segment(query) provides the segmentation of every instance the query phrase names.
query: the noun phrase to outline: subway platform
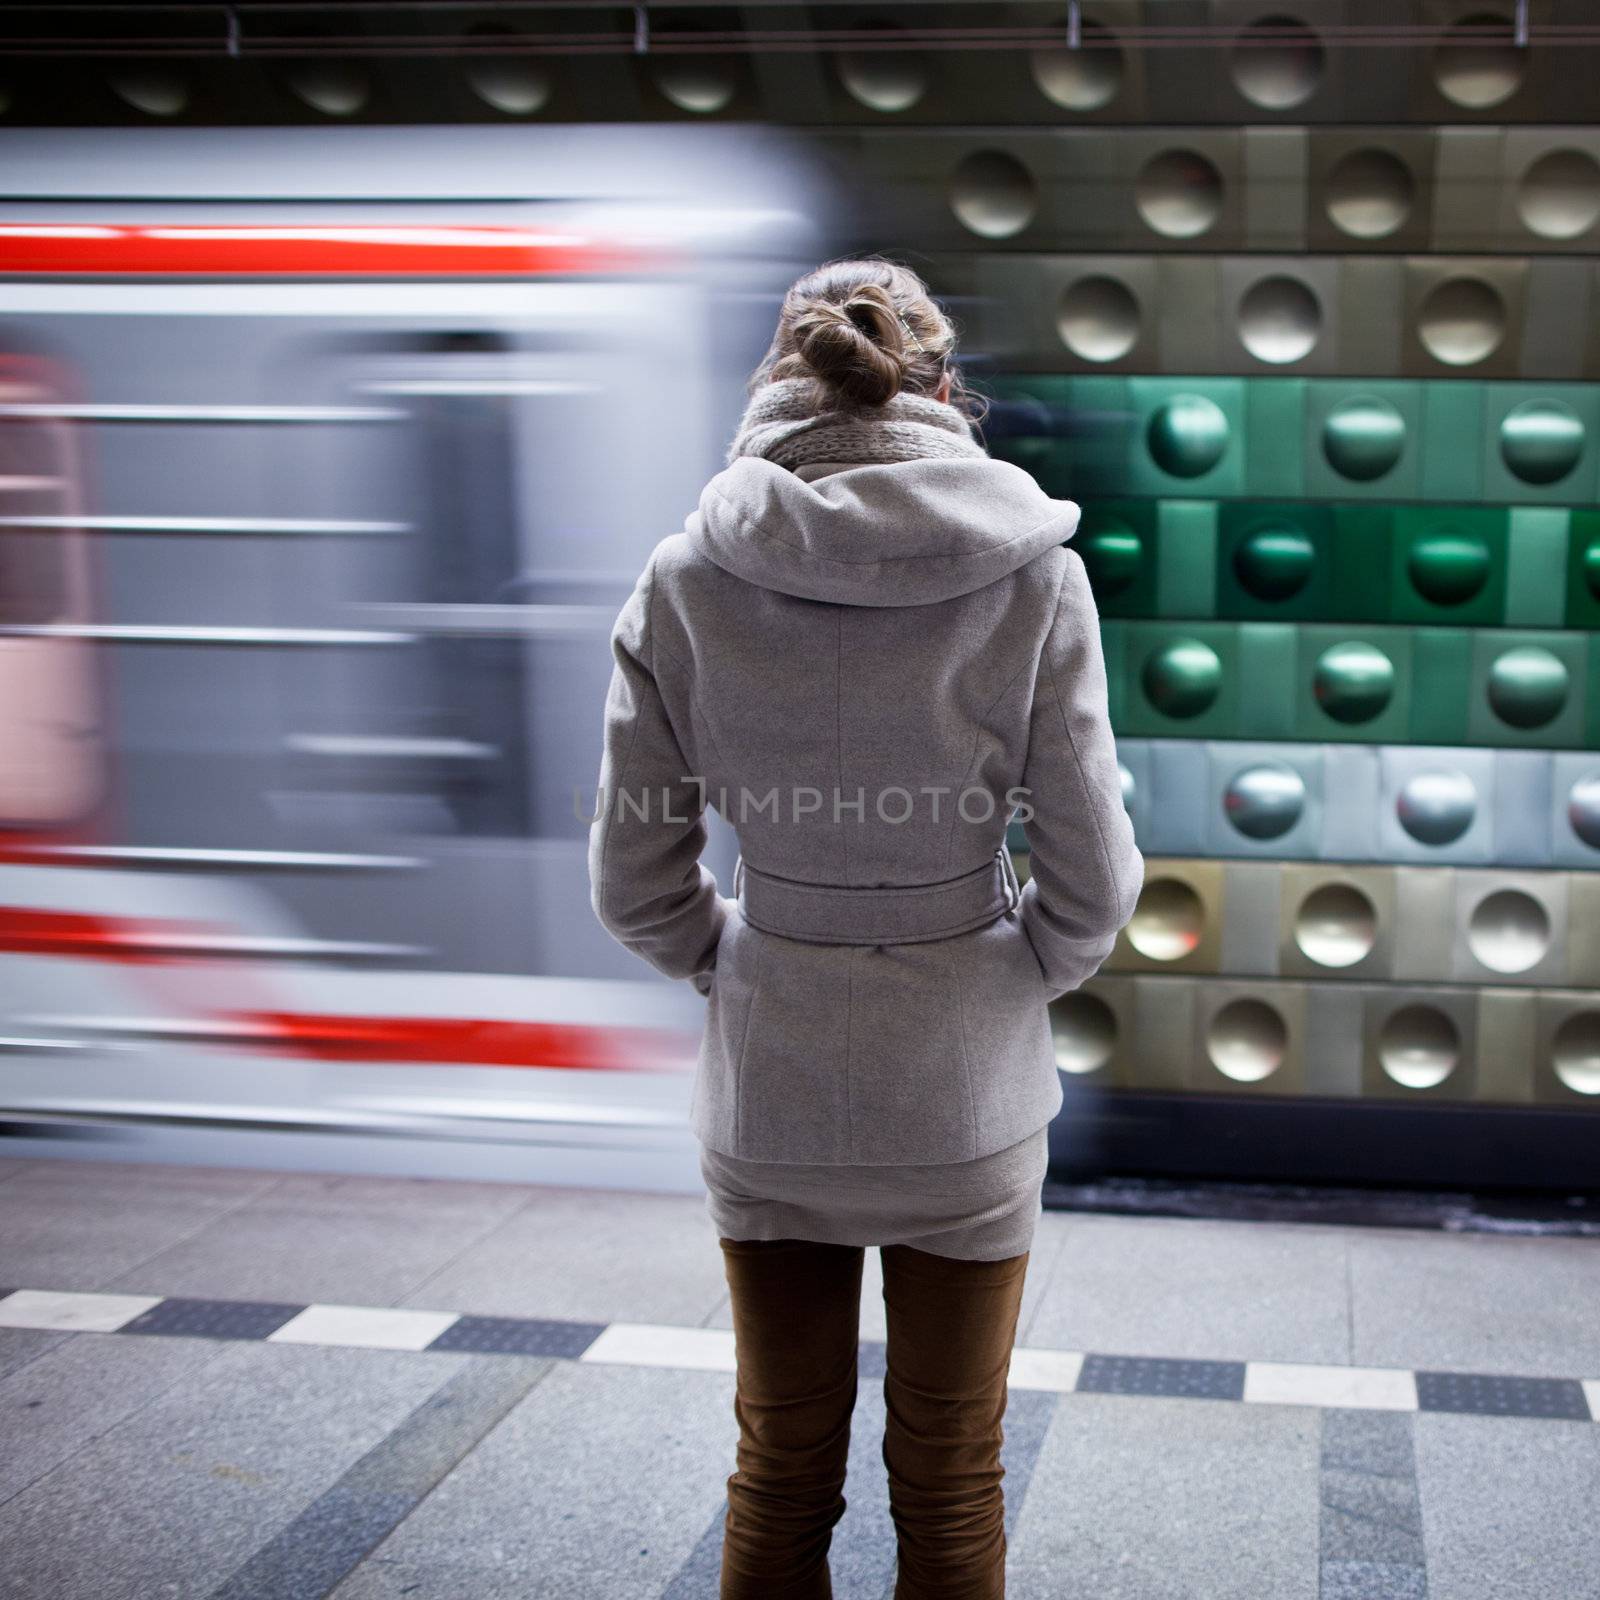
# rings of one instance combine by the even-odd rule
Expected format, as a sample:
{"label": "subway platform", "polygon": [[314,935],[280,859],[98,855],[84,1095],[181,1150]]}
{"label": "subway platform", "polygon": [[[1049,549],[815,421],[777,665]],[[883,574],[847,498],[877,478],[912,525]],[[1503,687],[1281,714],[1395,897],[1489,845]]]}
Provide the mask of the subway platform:
{"label": "subway platform", "polygon": [[[734,1453],[732,1338],[720,1257],[699,1197],[456,1182],[4,1158],[0,1169],[0,1594],[52,1600],[315,1600],[698,1600],[716,1595],[724,1484]],[[1577,1600],[1600,1595],[1600,1240],[1050,1213],[1041,1222],[1019,1331],[1006,1436],[1010,1596],[1024,1600]],[[835,1535],[831,1567],[839,1600],[885,1600],[893,1586],[893,1540],[881,1463],[883,1321],[875,1252],[869,1252],[847,1512]]]}

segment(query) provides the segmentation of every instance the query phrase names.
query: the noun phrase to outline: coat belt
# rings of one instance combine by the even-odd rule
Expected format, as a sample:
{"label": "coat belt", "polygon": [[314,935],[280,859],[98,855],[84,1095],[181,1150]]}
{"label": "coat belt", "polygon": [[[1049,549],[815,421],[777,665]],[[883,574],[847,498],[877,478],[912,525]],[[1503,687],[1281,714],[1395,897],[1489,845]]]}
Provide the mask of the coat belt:
{"label": "coat belt", "polygon": [[808,942],[863,945],[911,943],[946,938],[986,925],[1017,906],[1021,894],[1009,851],[1002,848],[983,866],[956,878],[928,884],[877,888],[819,885],[782,878],[752,868],[740,856],[734,873],[734,894],[746,921],[762,931]]}

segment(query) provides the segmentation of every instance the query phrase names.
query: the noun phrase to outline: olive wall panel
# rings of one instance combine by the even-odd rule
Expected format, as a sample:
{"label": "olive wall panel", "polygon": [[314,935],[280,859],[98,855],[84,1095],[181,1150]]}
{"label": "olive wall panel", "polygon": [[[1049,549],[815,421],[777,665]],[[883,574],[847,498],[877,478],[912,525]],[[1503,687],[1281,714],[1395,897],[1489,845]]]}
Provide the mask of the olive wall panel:
{"label": "olive wall panel", "polygon": [[1245,978],[1286,977],[1327,980],[1476,985],[1513,983],[1529,987],[1600,984],[1600,876],[1435,866],[1230,861],[1218,871],[1214,861],[1147,856],[1147,885],[1131,928],[1106,964],[1106,972],[1174,971]]}
{"label": "olive wall panel", "polygon": [[1051,1007],[1061,1069],[1099,1086],[1138,1090],[1364,1098],[1386,1103],[1542,1104],[1579,1112],[1600,1110],[1600,1000],[1591,988],[1548,989],[1274,980],[1204,980],[1182,977],[1101,976]]}

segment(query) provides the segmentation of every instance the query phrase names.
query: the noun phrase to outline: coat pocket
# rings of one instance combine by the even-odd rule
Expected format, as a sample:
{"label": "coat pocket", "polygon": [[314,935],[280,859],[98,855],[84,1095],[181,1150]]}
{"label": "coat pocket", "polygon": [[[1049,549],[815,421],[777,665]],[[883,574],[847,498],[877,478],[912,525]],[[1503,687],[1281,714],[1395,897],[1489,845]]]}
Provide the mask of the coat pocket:
{"label": "coat pocket", "polygon": [[706,993],[708,1004],[688,1113],[693,1133],[705,1143],[723,1151],[736,1150],[740,1061],[746,1047],[751,1009],[757,985],[760,964],[759,931],[749,927],[736,909],[723,926]]}

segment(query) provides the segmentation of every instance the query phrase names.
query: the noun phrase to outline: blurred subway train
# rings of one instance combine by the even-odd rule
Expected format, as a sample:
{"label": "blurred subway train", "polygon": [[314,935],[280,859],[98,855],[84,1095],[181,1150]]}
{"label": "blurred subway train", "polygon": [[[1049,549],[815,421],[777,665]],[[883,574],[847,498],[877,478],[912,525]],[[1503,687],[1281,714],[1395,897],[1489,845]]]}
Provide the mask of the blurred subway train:
{"label": "blurred subway train", "polygon": [[[11,1151],[693,1188],[699,1182],[685,1112],[704,1001],[621,951],[592,918],[585,855],[613,621],[652,545],[678,527],[719,460],[784,285],[824,249],[822,181],[778,135],[740,128],[14,130],[4,136],[8,203],[0,224],[0,1123]],[[715,819],[710,865],[728,882],[735,842]]]}

